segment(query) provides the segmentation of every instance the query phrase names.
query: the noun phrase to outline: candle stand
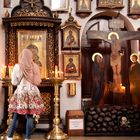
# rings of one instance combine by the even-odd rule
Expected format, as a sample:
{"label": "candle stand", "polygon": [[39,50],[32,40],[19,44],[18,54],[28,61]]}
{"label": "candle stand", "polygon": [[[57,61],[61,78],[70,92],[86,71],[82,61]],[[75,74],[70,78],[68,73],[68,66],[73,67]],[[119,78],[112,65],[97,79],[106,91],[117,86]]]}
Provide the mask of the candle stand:
{"label": "candle stand", "polygon": [[59,117],[59,85],[61,85],[63,80],[63,79],[56,78],[51,81],[54,83],[54,117],[53,121],[54,125],[53,129],[48,133],[50,134],[45,135],[45,139],[52,140],[67,140],[68,138],[67,134],[64,133],[59,127],[60,120]]}

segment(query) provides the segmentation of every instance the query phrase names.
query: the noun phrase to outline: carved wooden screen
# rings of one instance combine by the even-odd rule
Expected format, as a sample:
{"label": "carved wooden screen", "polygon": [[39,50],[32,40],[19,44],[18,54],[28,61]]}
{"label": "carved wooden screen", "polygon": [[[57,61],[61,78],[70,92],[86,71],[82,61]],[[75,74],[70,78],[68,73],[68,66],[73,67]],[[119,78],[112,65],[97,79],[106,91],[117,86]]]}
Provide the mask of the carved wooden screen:
{"label": "carved wooden screen", "polygon": [[49,8],[44,6],[44,4],[43,0],[34,1],[30,2],[23,0],[21,0],[19,5],[14,8],[11,13],[11,17],[7,17],[3,18],[3,24],[6,28],[6,62],[7,66],[9,64],[13,65],[18,62],[19,53],[20,53],[22,49],[27,47],[27,46],[32,44],[36,46],[38,50],[38,55],[40,59],[42,67],[41,70],[41,74],[42,78],[47,78],[51,76],[51,73],[54,69],[54,65],[58,63],[58,28],[61,22],[61,20],[57,18],[53,18],[52,13]]}

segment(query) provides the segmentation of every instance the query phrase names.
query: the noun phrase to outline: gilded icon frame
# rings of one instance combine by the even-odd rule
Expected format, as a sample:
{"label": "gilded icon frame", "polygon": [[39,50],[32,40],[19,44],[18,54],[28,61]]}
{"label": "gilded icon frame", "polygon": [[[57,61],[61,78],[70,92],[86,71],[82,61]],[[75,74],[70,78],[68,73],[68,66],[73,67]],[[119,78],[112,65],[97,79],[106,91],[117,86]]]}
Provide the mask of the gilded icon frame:
{"label": "gilded icon frame", "polygon": [[79,50],[80,48],[80,30],[81,26],[78,24],[76,20],[74,20],[74,18],[70,13],[68,20],[67,19],[63,25],[61,25],[61,36],[62,40],[61,43],[62,41],[61,49],[64,50]]}
{"label": "gilded icon frame", "polygon": [[[136,0],[129,0],[128,6],[129,10],[128,8],[129,14],[130,15],[140,15],[140,1]],[[136,2],[136,3],[135,4],[135,2]]]}
{"label": "gilded icon frame", "polygon": [[73,26],[69,26],[65,28],[64,28],[61,33],[62,33],[62,50],[79,50],[80,49],[79,44],[80,40],[79,42],[79,29],[78,29]]}
{"label": "gilded icon frame", "polygon": [[[63,59],[62,57],[63,68],[64,78],[67,79],[80,78],[80,53],[79,52],[77,53],[63,53],[62,55]],[[73,62],[72,63],[74,64],[70,64],[70,62],[71,58]]]}
{"label": "gilded icon frame", "polygon": [[[48,54],[46,50],[47,50],[49,49],[45,47],[49,46],[47,44],[47,30],[22,30],[24,29],[20,30],[21,29],[17,30],[17,34],[18,38],[17,37],[18,51],[18,59],[19,61],[19,57],[21,52],[24,48],[28,48],[26,47],[30,45],[35,45],[38,51],[38,54],[37,54],[39,58],[39,60],[41,64],[40,68],[41,74],[41,78],[43,79],[48,77],[48,62],[47,58]],[[47,59],[44,59],[45,58]]]}
{"label": "gilded icon frame", "polygon": [[77,0],[77,7],[76,11],[81,11],[82,12],[87,11],[91,11],[91,0]]}
{"label": "gilded icon frame", "polygon": [[123,4],[123,0],[114,1],[102,0],[97,0],[97,8],[112,8],[110,9],[115,8],[113,9],[118,8],[124,8]]}
{"label": "gilded icon frame", "polygon": [[88,16],[92,13],[91,6],[91,1],[93,0],[75,0],[76,2],[76,13],[79,17],[83,18]]}

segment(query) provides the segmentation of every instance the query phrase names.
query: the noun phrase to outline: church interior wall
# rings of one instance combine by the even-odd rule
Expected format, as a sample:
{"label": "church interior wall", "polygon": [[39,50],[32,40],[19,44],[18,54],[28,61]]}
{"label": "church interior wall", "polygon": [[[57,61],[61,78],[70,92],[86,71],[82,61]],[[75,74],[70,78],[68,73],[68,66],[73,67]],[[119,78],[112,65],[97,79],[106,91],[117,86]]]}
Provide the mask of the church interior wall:
{"label": "church interior wall", "polygon": [[[65,80],[60,91],[60,110],[61,118],[65,118],[65,114],[66,110],[81,109],[81,80]],[[91,8],[92,12],[88,17],[82,18],[78,17],[76,14],[76,1],[74,0],[70,0],[70,4],[69,5],[71,9],[72,7],[72,15],[79,25],[81,25],[80,36],[80,43],[82,39],[82,34],[83,34],[85,29],[86,29],[92,24],[93,24],[91,20],[87,26],[87,22],[96,14],[105,11],[105,9],[100,10],[96,9],[96,0],[92,0],[91,4]],[[2,25],[2,16],[3,18],[6,10],[8,10],[10,13],[13,7],[14,7],[19,4],[19,0],[11,0],[12,4],[12,8],[8,8],[9,9],[3,8],[3,0],[1,0],[0,3],[0,24],[1,22],[0,31],[0,66],[5,63],[5,34],[4,29]],[[115,9],[116,12],[121,11],[119,12],[123,15],[130,21],[136,31],[139,27],[140,19],[135,20],[130,18],[127,16],[128,10],[128,0],[123,0],[124,8],[119,10],[117,9]],[[76,84],[76,95],[73,97],[68,97],[67,92],[67,83],[72,83],[70,82],[75,82]],[[2,90],[0,85],[0,92],[1,90],[0,97],[0,123],[3,115],[3,103],[4,105]],[[68,13],[61,13],[60,15],[59,13],[59,18],[63,19],[62,20],[62,24],[68,19],[69,15]],[[60,62],[60,66],[62,69],[61,57],[61,35],[59,32],[59,53],[60,57],[59,58]],[[134,52],[138,51],[138,42],[134,41],[133,41],[130,43],[135,45],[132,50]],[[49,0],[44,0],[45,5],[49,7],[50,7],[50,3],[51,4]],[[102,28],[104,31],[104,27],[103,25]],[[98,21],[93,21],[96,22]],[[103,24],[104,25],[104,21]]]}

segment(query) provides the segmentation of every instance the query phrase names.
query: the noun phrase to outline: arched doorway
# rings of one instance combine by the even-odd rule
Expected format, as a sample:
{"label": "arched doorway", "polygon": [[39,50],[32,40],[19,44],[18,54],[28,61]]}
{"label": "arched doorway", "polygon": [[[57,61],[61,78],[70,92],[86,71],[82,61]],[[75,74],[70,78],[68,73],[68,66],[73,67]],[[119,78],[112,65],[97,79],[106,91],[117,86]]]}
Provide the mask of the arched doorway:
{"label": "arched doorway", "polygon": [[[112,83],[113,79],[113,73],[110,64],[110,58],[111,48],[110,44],[99,39],[89,41],[87,38],[87,32],[90,30],[105,30],[105,31],[109,30],[108,25],[108,20],[112,18],[112,17],[116,17],[118,13],[117,13],[113,11],[105,11],[94,16],[88,21],[83,32],[81,45],[82,47],[81,52],[82,50],[82,98],[90,98],[94,91],[93,92],[92,85],[93,81],[92,76],[92,65],[93,63],[91,58],[92,58],[93,53],[98,52],[102,54],[104,58],[105,70],[106,83]],[[124,50],[124,54],[121,61],[122,65],[121,72],[122,85],[125,86],[125,90],[124,93],[120,94],[116,94],[112,93],[110,89],[111,88],[110,86],[108,92],[107,90],[107,95],[103,102],[103,103],[112,105],[121,104],[130,104],[131,102],[129,84],[129,78],[128,80],[129,75],[128,71],[130,64],[129,55],[130,57],[131,51],[131,42],[129,41],[124,41],[121,45]],[[134,31],[134,29],[132,25],[127,18],[120,14],[119,16],[124,20],[124,29],[121,30],[125,31]],[[104,95],[104,93],[101,94]]]}

